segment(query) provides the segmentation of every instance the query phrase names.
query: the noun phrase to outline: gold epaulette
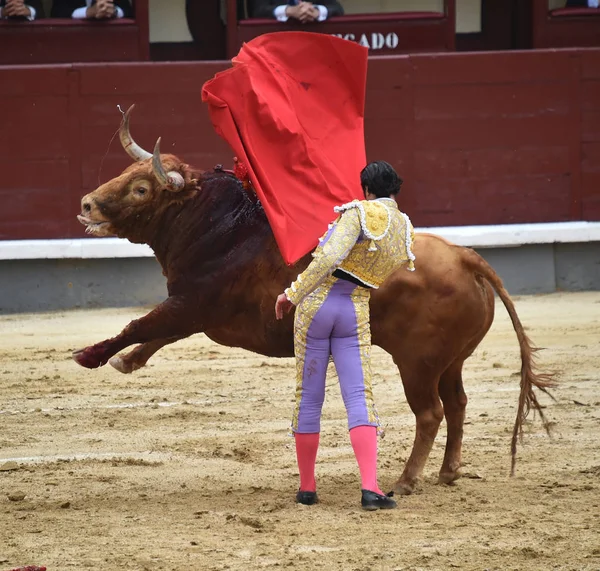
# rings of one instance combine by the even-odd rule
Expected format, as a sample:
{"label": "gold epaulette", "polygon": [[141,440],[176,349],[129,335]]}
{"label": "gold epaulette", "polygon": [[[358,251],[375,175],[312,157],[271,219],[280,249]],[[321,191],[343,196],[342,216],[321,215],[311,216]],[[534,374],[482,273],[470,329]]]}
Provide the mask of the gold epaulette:
{"label": "gold epaulette", "polygon": [[377,249],[375,242],[383,239],[388,233],[390,228],[392,215],[388,208],[381,202],[364,200],[363,201],[356,200],[334,208],[334,212],[343,212],[352,208],[357,208],[359,212],[361,227],[365,237],[370,240],[369,251],[374,251]]}

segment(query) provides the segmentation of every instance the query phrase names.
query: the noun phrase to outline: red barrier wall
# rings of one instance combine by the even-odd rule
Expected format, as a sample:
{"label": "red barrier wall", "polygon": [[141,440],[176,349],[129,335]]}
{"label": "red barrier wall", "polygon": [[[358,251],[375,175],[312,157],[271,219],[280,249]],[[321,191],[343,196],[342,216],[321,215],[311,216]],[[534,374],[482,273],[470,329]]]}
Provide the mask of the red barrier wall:
{"label": "red barrier wall", "polygon": [[[369,159],[381,158],[392,162],[406,180],[400,201],[417,226],[536,222],[576,220],[600,220],[600,49],[527,52],[421,55],[370,59],[366,115],[366,140]],[[136,102],[131,131],[138,142],[150,150],[158,136],[162,136],[162,152],[174,152],[195,165],[208,169],[218,163],[231,165],[231,151],[214,133],[199,94],[204,82],[229,64],[221,63],[166,63],[100,64],[27,67],[0,67],[0,206],[0,239],[84,237],[83,228],[76,220],[81,196],[120,172],[130,162],[116,138],[111,141],[120,121],[117,103],[124,109]]]}

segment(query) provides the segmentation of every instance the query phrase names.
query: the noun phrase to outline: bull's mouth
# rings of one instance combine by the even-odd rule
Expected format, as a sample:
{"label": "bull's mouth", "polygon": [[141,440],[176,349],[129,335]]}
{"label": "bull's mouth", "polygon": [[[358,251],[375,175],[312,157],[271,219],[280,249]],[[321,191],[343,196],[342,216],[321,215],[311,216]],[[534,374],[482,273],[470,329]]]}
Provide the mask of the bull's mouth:
{"label": "bull's mouth", "polygon": [[109,221],[96,221],[82,215],[76,215],[79,222],[86,226],[85,233],[97,236],[104,236],[111,235],[109,228]]}

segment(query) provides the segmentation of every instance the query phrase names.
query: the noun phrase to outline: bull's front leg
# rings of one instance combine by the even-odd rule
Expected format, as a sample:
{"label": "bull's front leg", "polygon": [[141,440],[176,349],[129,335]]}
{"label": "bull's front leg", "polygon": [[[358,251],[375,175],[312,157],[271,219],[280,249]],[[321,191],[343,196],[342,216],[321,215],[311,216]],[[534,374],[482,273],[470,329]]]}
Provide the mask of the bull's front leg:
{"label": "bull's front leg", "polygon": [[173,296],[166,300],[145,316],[129,323],[118,336],[74,352],[73,357],[76,362],[85,368],[97,368],[107,363],[109,359],[130,345],[139,343],[148,344],[149,348],[156,350],[169,342],[203,331],[206,327],[213,325],[215,315],[210,315],[207,311],[215,312],[214,308],[207,310],[207,304],[203,304],[200,299],[195,297]]}
{"label": "bull's front leg", "polygon": [[109,364],[121,373],[128,374],[145,366],[148,360],[159,350],[166,345],[179,341],[182,337],[176,337],[167,339],[159,339],[141,344],[126,354],[113,356],[109,360]]}

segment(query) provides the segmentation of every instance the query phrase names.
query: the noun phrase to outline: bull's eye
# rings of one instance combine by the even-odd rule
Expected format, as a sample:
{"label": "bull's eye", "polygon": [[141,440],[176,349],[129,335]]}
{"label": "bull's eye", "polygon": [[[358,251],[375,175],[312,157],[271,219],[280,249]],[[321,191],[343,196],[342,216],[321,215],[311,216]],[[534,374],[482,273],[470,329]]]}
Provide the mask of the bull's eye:
{"label": "bull's eye", "polygon": [[138,187],[136,190],[136,192],[140,195],[144,195],[146,192],[146,188],[144,187]]}

